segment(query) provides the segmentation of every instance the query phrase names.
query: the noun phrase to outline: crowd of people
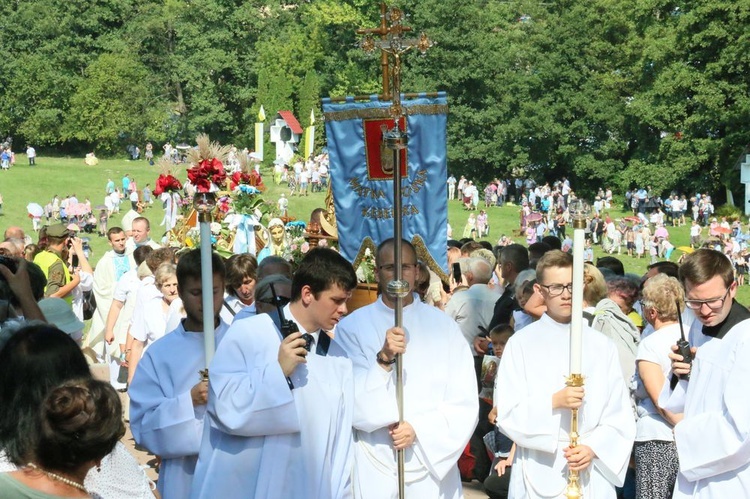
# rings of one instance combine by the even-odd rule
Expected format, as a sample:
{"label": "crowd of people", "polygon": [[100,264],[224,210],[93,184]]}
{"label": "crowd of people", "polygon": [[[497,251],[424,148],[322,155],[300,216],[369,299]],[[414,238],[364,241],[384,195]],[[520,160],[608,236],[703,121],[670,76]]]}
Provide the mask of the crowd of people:
{"label": "crowd of people", "polygon": [[[0,362],[13,368],[0,370],[0,459],[0,496],[33,497],[34,490],[63,497],[241,497],[380,498],[398,495],[396,451],[404,451],[406,497],[462,497],[462,481],[481,480],[489,497],[563,497],[569,471],[578,471],[584,497],[740,497],[750,485],[744,380],[748,310],[735,300],[741,275],[726,252],[702,246],[679,262],[655,261],[644,276],[627,275],[612,236],[590,229],[585,251],[582,369],[584,386],[568,386],[572,283],[572,231],[543,232],[522,246],[507,238],[495,245],[478,240],[488,228],[479,223],[445,248],[451,275],[445,280],[418,258],[418,251],[404,240],[397,260],[395,240],[383,240],[374,253],[378,299],[352,312],[346,307],[358,280],[352,264],[326,246],[307,250],[293,266],[286,260],[284,223],[274,221],[266,253],[212,256],[212,287],[203,287],[200,250],[164,247],[152,239],[149,221],[140,214],[142,191],[118,226],[105,229],[110,248],[92,269],[82,241],[55,207],[35,242],[18,227],[9,227],[0,246],[0,287],[5,299]],[[547,212],[567,211],[575,195],[563,180],[551,186],[512,188],[523,209],[548,202]],[[123,410],[137,443],[160,457],[158,483],[153,485],[121,444]],[[403,299],[403,327],[393,327],[395,298],[387,291],[398,261],[409,292]],[[394,364],[401,354],[405,377],[403,414],[400,418]],[[569,443],[571,409],[579,409],[580,435],[576,447]],[[202,331],[213,328],[217,349],[208,366]],[[203,293],[212,293],[212,324],[204,326]],[[612,251],[594,261],[591,245],[608,240]],[[689,340],[691,360],[675,347],[682,335]],[[89,364],[107,366],[98,370],[105,383],[92,381]],[[139,191],[127,174],[122,180],[122,192]],[[717,231],[721,249],[734,236]],[[120,189],[110,179],[105,190],[109,197]],[[509,196],[501,181],[494,192]],[[122,409],[116,389],[129,403]]]}
{"label": "crowd of people", "polygon": [[329,178],[329,162],[327,153],[322,153],[316,156],[310,156],[306,161],[302,156],[295,157],[291,166],[277,161],[274,172],[274,180],[276,184],[286,183],[289,189],[289,196],[307,196],[309,192],[321,192],[327,189]]}

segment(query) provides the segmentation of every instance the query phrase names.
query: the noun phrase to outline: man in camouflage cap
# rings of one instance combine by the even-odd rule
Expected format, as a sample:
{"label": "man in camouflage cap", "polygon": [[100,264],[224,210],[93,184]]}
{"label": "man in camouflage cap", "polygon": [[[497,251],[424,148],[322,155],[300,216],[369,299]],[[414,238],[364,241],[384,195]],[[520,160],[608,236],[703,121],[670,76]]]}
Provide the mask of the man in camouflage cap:
{"label": "man in camouflage cap", "polygon": [[72,290],[80,283],[80,278],[77,274],[71,275],[63,255],[67,250],[70,235],[70,231],[62,224],[54,224],[43,230],[40,236],[40,245],[44,245],[43,241],[46,237],[46,248],[35,256],[34,261],[42,270],[47,278],[47,285],[45,289],[45,297],[56,297],[65,299],[68,303],[72,303]]}

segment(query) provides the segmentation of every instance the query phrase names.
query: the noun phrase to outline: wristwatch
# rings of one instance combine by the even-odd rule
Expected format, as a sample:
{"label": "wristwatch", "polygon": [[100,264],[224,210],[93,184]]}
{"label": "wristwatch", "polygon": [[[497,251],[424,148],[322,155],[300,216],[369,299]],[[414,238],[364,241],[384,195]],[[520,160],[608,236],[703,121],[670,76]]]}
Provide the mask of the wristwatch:
{"label": "wristwatch", "polygon": [[386,360],[381,357],[381,352],[376,353],[376,359],[378,363],[384,366],[388,366],[392,365],[396,362],[396,358],[395,357],[391,360],[390,361]]}

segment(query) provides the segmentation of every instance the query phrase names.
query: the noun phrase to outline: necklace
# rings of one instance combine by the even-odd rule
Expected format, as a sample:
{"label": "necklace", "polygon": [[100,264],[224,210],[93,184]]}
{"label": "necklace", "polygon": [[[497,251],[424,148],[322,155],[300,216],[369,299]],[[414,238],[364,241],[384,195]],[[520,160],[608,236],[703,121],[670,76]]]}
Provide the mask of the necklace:
{"label": "necklace", "polygon": [[42,469],[33,463],[28,463],[27,467],[40,472],[52,479],[60,482],[82,491],[87,494],[89,494],[83,484],[77,482],[52,472]]}

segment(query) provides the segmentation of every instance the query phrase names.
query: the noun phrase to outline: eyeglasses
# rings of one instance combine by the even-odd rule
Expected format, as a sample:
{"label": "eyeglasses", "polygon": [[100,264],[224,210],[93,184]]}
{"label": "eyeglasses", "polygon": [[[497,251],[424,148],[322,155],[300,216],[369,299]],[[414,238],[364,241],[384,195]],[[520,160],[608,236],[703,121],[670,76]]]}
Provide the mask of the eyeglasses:
{"label": "eyeglasses", "polygon": [[[401,268],[402,272],[410,272],[415,270],[418,264],[414,263],[402,263]],[[379,266],[379,270],[380,269],[388,273],[394,272],[395,268],[395,264],[386,264]]]}
{"label": "eyeglasses", "polygon": [[570,283],[566,285],[558,284],[547,285],[539,284],[539,286],[547,290],[550,297],[555,297],[560,295],[566,290],[572,294],[573,285],[574,284]]}
{"label": "eyeglasses", "polygon": [[732,286],[730,285],[726,290],[724,295],[720,298],[713,299],[709,300],[684,300],[687,307],[693,310],[700,310],[704,304],[713,311],[717,311],[721,310]]}

